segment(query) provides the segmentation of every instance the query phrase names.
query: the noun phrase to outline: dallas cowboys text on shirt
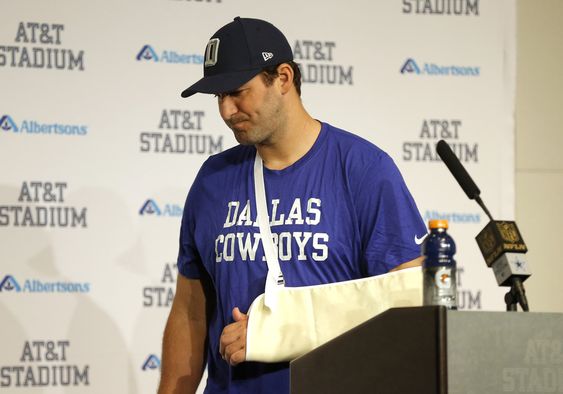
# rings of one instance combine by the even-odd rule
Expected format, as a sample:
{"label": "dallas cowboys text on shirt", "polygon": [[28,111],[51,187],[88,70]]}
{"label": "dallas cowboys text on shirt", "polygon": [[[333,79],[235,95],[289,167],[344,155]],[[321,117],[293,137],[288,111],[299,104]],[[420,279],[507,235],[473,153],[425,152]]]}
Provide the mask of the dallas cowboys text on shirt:
{"label": "dallas cowboys text on shirt", "polygon": [[[322,214],[321,207],[322,203],[319,198],[309,198],[305,200],[295,198],[288,212],[283,212],[280,207],[280,199],[271,200],[272,211],[269,225],[272,229],[273,242],[280,261],[289,261],[293,259],[300,261],[309,261],[322,262],[327,260],[329,251],[328,245],[329,235],[325,232],[303,231],[286,231],[276,232],[276,226],[304,225],[302,230],[311,230],[320,223]],[[227,205],[227,212],[223,227],[227,230],[217,236],[215,240],[215,262],[231,262],[239,259],[243,261],[256,261],[256,253],[260,239],[260,233],[253,231],[249,231],[251,227],[258,228],[257,217],[252,217],[250,201],[230,201]],[[293,255],[296,250],[298,255]],[[264,256],[261,261],[266,261]]]}

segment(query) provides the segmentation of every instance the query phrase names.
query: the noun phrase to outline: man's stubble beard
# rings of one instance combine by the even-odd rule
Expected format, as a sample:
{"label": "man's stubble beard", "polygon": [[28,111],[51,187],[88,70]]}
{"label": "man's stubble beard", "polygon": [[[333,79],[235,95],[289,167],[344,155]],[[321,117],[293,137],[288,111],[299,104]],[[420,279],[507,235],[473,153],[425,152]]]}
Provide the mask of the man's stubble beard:
{"label": "man's stubble beard", "polygon": [[246,129],[237,129],[236,124],[239,121],[251,121],[249,117],[244,115],[233,117],[227,124],[233,132],[236,140],[242,145],[271,145],[276,141],[283,124],[281,102],[273,98],[270,93],[265,96],[264,104],[260,113],[260,124],[252,124],[250,128]]}

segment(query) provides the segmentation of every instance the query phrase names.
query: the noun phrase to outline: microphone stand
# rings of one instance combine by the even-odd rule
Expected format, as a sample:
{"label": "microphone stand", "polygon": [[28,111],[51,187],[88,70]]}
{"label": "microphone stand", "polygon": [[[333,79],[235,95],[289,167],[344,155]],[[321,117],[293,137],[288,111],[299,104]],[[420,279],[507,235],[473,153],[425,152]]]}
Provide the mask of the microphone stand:
{"label": "microphone stand", "polygon": [[514,277],[511,282],[511,286],[509,292],[506,293],[504,298],[506,305],[506,311],[517,311],[517,306],[519,303],[523,311],[528,312],[530,307],[528,305],[524,287],[520,278]]}
{"label": "microphone stand", "polygon": [[[480,197],[480,191],[457,157],[453,152],[445,140],[440,140],[436,146],[436,151],[440,157],[464,191],[469,199],[475,200],[483,210],[491,221],[494,222],[494,219]],[[517,311],[517,306],[519,303],[523,311],[527,312],[529,309],[525,292],[522,281],[520,277],[515,276],[510,279],[510,289],[504,298],[507,311]]]}
{"label": "microphone stand", "polygon": [[[505,295],[504,299],[506,306],[506,311],[516,311],[519,303],[523,311],[528,312],[529,308],[525,291],[522,281],[519,277],[514,277],[511,281],[510,289]],[[477,194],[472,197],[484,211],[491,221],[495,221],[478,194]]]}

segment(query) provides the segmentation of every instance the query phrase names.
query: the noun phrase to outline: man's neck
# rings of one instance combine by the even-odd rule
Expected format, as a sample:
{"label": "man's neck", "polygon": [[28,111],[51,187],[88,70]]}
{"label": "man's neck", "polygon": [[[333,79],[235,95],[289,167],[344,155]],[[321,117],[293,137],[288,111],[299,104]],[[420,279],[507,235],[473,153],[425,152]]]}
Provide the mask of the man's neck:
{"label": "man's neck", "polygon": [[302,111],[298,111],[299,116],[292,116],[288,117],[288,122],[283,127],[277,135],[277,140],[267,144],[258,144],[256,147],[266,167],[273,170],[280,170],[289,167],[303,157],[313,146],[320,132],[321,128],[320,122],[314,119],[301,107]]}

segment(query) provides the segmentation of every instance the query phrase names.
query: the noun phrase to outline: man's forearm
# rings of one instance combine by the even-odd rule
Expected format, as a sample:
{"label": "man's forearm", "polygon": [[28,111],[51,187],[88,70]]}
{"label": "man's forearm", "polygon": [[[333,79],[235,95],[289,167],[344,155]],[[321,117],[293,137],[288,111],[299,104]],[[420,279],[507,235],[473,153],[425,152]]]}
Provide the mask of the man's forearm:
{"label": "man's forearm", "polygon": [[207,324],[205,310],[205,300],[199,281],[188,281],[180,275],[176,294],[164,332],[161,368],[161,379],[158,394],[174,394],[195,393],[201,379],[204,368],[205,343],[207,332]]}
{"label": "man's forearm", "polygon": [[409,268],[421,266],[424,261],[424,258],[425,257],[421,256],[415,259],[401,264],[390,270],[391,271],[396,271]]}
{"label": "man's forearm", "polygon": [[204,368],[204,347],[206,331],[205,321],[201,322],[192,322],[176,318],[171,314],[168,320],[164,334],[163,345],[161,369],[161,380],[158,394],[189,393],[194,393],[199,385]]}

